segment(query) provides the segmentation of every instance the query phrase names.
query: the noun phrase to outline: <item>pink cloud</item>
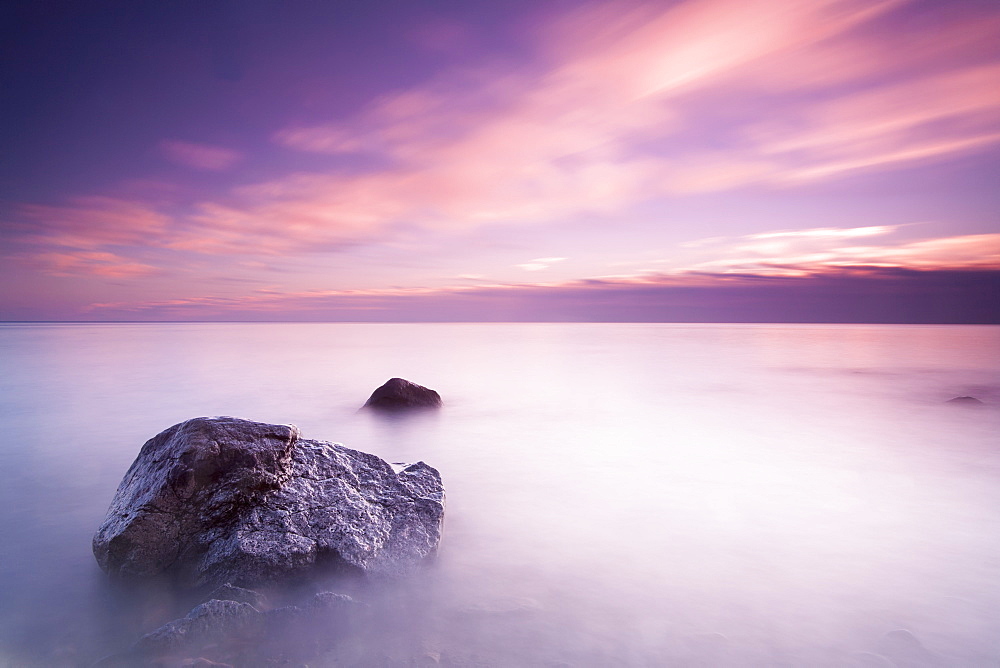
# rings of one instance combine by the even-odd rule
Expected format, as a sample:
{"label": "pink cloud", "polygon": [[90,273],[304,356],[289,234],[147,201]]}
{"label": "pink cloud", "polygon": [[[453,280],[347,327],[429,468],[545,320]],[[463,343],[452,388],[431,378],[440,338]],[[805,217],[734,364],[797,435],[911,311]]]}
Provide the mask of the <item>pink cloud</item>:
{"label": "pink cloud", "polygon": [[29,257],[30,263],[45,273],[54,276],[78,276],[85,275],[109,278],[132,278],[151,275],[160,272],[156,267],[131,260],[109,252],[76,250],[41,252]]}
{"label": "pink cloud", "polygon": [[845,239],[861,237],[876,236],[888,234],[896,230],[900,226],[891,226],[881,225],[852,228],[816,228],[757,233],[746,235],[746,239],[822,239],[826,240],[835,239]]}
{"label": "pink cloud", "polygon": [[173,140],[162,140],[159,145],[161,151],[168,160],[177,164],[199,170],[212,171],[223,171],[232,167],[243,157],[240,152],[222,147],[197,143]]}
{"label": "pink cloud", "polygon": [[552,50],[566,61],[558,76],[576,87],[588,87],[609,92],[609,87],[629,99],[671,96],[687,88],[711,85],[716,78],[740,72],[767,57],[794,54],[842,34],[903,4],[902,0],[820,0],[806,3],[795,0],[691,0],[666,7],[654,4],[629,7],[620,3],[601,4],[576,14],[557,28]]}
{"label": "pink cloud", "polygon": [[162,246],[172,233],[173,219],[142,203],[109,197],[92,196],[75,198],[64,206],[24,205],[18,209],[19,221],[10,227],[18,233],[6,250],[5,257],[50,275],[59,276],[91,276],[114,278],[149,276],[161,270],[134,257],[137,249]]}
{"label": "pink cloud", "polygon": [[795,164],[781,177],[793,179],[815,179],[855,170],[925,160],[977,149],[1000,141],[1000,64],[965,68],[940,75],[918,78],[904,83],[845,96],[807,109],[797,117],[757,130],[757,151],[772,158],[790,159]]}
{"label": "pink cloud", "polygon": [[[63,207],[24,206],[22,216],[34,225],[28,237],[60,247],[106,252],[149,246],[208,255],[274,256],[337,249],[394,238],[419,229],[455,234],[484,225],[533,225],[593,216],[620,222],[639,203],[670,195],[719,191],[743,187],[792,187],[866,170],[898,168],[982,150],[1000,139],[1000,14],[967,16],[955,11],[935,30],[897,37],[879,24],[906,3],[902,0],[689,0],[677,3],[588,5],[537,28],[537,62],[464,66],[426,83],[380,97],[351,118],[313,126],[285,127],[273,139],[290,149],[331,154],[374,153],[386,167],[366,172],[297,173],[237,188],[221,197],[193,203],[185,214],[169,216],[150,206],[106,197],[80,198]],[[227,169],[242,157],[227,148],[167,140],[160,147],[169,158],[199,169]],[[716,133],[706,118],[715,114],[726,131]],[[921,48],[904,48],[913,39]]]}
{"label": "pink cloud", "polygon": [[568,259],[563,257],[545,257],[543,258],[537,258],[530,261],[529,262],[516,265],[517,267],[527,271],[541,271],[549,268],[554,264]]}
{"label": "pink cloud", "polygon": [[916,270],[945,270],[1000,269],[1000,234],[981,234],[927,239],[903,243],[857,245],[854,240],[890,234],[896,226],[871,226],[859,228],[833,229],[827,228],[754,234],[730,239],[715,239],[701,246],[688,245],[696,249],[695,253],[711,259],[690,261],[670,269],[670,273],[704,272],[773,275],[808,275],[851,266],[877,266]]}
{"label": "pink cloud", "polygon": [[[986,45],[989,37],[1000,40],[998,17],[952,17],[937,40],[928,41],[924,52],[881,48],[883,34],[860,30],[903,5],[904,1],[691,0],[668,7],[611,3],[580,10],[539,31],[547,61],[543,67],[504,71],[493,65],[471,76],[467,70],[376,101],[351,121],[279,131],[275,140],[294,149],[331,153],[373,151],[389,159],[394,169],[362,177],[341,174],[315,178],[313,189],[298,189],[298,202],[337,221],[352,221],[352,212],[323,194],[335,189],[344,200],[375,199],[367,225],[374,229],[400,219],[438,228],[458,228],[490,223],[546,222],[583,214],[614,214],[641,200],[659,195],[718,191],[754,184],[785,186],[870,169],[894,168],[979,150],[998,141],[1000,64],[968,65],[970,58],[998,58]],[[732,124],[743,129],[743,141],[713,150],[683,145],[684,131],[700,122],[701,104],[733,109]],[[773,91],[812,91],[822,86],[855,84],[832,96],[783,98],[775,121],[762,124],[758,114],[738,115],[744,99],[758,94],[761,82]],[[929,51],[938,60],[933,70],[913,68],[924,63]],[[284,179],[261,186],[284,191]],[[663,153],[644,150],[649,142],[657,142]],[[900,83],[884,83],[890,72]],[[267,215],[251,205],[247,213]]]}
{"label": "pink cloud", "polygon": [[888,249],[872,248],[849,248],[844,250],[849,259],[862,259],[875,263],[919,269],[956,268],[967,269],[973,268],[988,269],[1000,269],[1000,234],[979,234],[917,241]]}
{"label": "pink cloud", "polygon": [[[709,240],[714,260],[651,271],[597,276],[560,281],[492,282],[483,276],[460,276],[461,283],[436,287],[419,286],[369,289],[288,290],[270,286],[237,296],[204,295],[146,302],[90,305],[93,312],[146,313],[164,317],[218,317],[234,313],[278,319],[290,313],[315,313],[384,312],[386,320],[405,314],[404,319],[435,319],[434,314],[476,313],[482,319],[489,305],[501,300],[524,301],[543,294],[538,306],[580,298],[584,305],[607,301],[587,302],[601,291],[654,289],[711,290],[732,286],[760,286],[771,280],[816,279],[814,283],[803,282],[803,299],[808,299],[810,286],[824,286],[823,280],[869,279],[877,281],[869,286],[875,290],[882,279],[920,274],[946,276],[971,275],[1000,276],[1000,234],[965,235],[868,246],[845,245],[853,240],[888,235],[895,229],[890,225],[856,228],[783,231]],[[422,314],[421,305],[436,305]],[[535,314],[543,320],[544,308]],[[551,262],[560,258],[538,258]]]}
{"label": "pink cloud", "polygon": [[68,205],[58,206],[27,204],[20,207],[18,213],[22,223],[17,226],[26,239],[39,243],[84,249],[92,249],[104,246],[139,246],[154,245],[167,233],[172,219],[142,203],[103,196],[74,197]]}

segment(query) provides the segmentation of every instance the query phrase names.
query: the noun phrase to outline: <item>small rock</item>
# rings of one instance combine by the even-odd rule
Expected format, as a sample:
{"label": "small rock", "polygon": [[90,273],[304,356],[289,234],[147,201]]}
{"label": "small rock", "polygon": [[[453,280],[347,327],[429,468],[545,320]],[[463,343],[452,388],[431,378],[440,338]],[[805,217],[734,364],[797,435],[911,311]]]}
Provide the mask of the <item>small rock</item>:
{"label": "small rock", "polygon": [[383,411],[397,411],[420,408],[438,408],[443,404],[440,395],[435,391],[401,378],[392,378],[383,385],[375,390],[363,407]]}
{"label": "small rock", "polygon": [[970,396],[959,396],[949,400],[945,403],[972,406],[981,406],[986,404],[977,398]]}

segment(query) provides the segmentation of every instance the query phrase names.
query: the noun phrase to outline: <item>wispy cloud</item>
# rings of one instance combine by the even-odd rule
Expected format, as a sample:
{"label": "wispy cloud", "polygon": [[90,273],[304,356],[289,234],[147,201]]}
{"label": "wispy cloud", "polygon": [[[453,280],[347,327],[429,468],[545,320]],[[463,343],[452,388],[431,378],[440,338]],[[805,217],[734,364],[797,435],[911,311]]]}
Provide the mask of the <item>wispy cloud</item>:
{"label": "wispy cloud", "polygon": [[857,245],[858,239],[888,235],[900,226],[869,226],[857,228],[825,228],[759,233],[733,238],[714,238],[690,247],[705,259],[688,263],[672,269],[674,273],[701,272],[776,275],[808,275],[855,266],[876,266],[920,270],[1000,269],[1000,234],[981,234],[936,238],[905,242]]}
{"label": "wispy cloud", "polygon": [[170,228],[171,218],[140,202],[102,196],[76,197],[63,206],[23,205],[18,211],[20,223],[12,227],[19,237],[37,243],[83,249],[92,249],[109,246],[142,246],[159,243]]}
{"label": "wispy cloud", "polygon": [[526,271],[541,271],[549,268],[554,264],[561,262],[567,259],[563,257],[546,257],[542,258],[537,258],[526,263],[514,265]]}
{"label": "wispy cloud", "polygon": [[[884,235],[895,231],[899,226],[883,226],[871,226],[852,228],[817,228],[779,231],[758,233],[746,235],[745,239],[818,239],[831,240]],[[714,241],[725,239],[717,237]]]}
{"label": "wispy cloud", "polygon": [[[686,0],[678,3],[592,3],[546,22],[535,30],[531,59],[470,61],[422,84],[382,95],[351,117],[279,129],[272,140],[294,151],[342,156],[339,168],[282,174],[172,207],[107,197],[76,198],[61,206],[25,205],[19,209],[21,254],[105,252],[142,265],[141,249],[156,248],[203,255],[288,256],[348,249],[428,229],[443,236],[485,226],[527,226],[584,219],[620,224],[633,209],[658,198],[751,187],[793,188],[867,171],[897,169],[962,155],[995,145],[1000,134],[1000,12],[950,12],[936,25],[894,35],[884,21],[909,8],[907,0]],[[878,236],[884,228],[870,225],[848,234],[830,230],[772,233],[725,246],[702,245],[720,255],[702,260],[700,267],[877,261],[887,246],[842,244],[852,237]],[[243,156],[224,147],[170,139],[159,144],[165,158],[199,170],[226,170]],[[556,259],[543,257],[517,266],[528,271],[546,270]],[[60,271],[95,271],[93,262],[62,263]],[[461,43],[465,31],[444,27]],[[886,255],[881,262],[903,262],[900,255]]]}
{"label": "wispy cloud", "polygon": [[175,163],[198,170],[213,171],[223,171],[229,169],[242,159],[243,155],[237,151],[218,146],[175,140],[162,140],[159,145],[160,150],[167,159]]}
{"label": "wispy cloud", "polygon": [[789,180],[822,179],[848,172],[929,160],[969,151],[1000,142],[1000,64],[960,69],[943,74],[918,78],[901,84],[861,92],[811,106],[778,123],[757,128],[755,149],[761,154],[777,158],[792,166],[777,177]]}
{"label": "wispy cloud", "polygon": [[56,276],[92,276],[106,278],[135,278],[153,275],[160,272],[159,268],[141,258],[145,249],[163,245],[170,235],[173,219],[140,202],[109,197],[92,196],[75,198],[63,206],[25,205],[19,209],[17,223],[7,225],[12,235],[2,254],[4,260],[40,273]]}
{"label": "wispy cloud", "polygon": [[[227,313],[240,313],[247,317],[272,318],[291,313],[338,319],[504,319],[488,310],[499,304],[508,304],[520,318],[545,320],[546,308],[575,303],[574,319],[586,319],[587,309],[598,319],[606,319],[611,312],[623,319],[658,319],[642,315],[641,307],[654,295],[682,298],[690,311],[710,320],[726,319],[724,314],[740,313],[739,319],[795,318],[780,309],[780,296],[794,295],[797,301],[809,302],[811,289],[819,289],[817,299],[831,297],[823,291],[832,286],[845,290],[840,300],[865,290],[892,297],[890,286],[904,285],[909,299],[918,304],[920,286],[940,291],[925,293],[923,309],[930,313],[951,306],[939,304],[942,292],[961,286],[965,306],[977,322],[1000,318],[1000,309],[990,293],[1000,284],[1000,234],[966,235],[869,246],[843,245],[849,240],[890,234],[894,226],[870,226],[861,228],[782,231],[711,240],[719,259],[661,270],[597,276],[566,280],[498,283],[486,281],[482,276],[460,276],[461,283],[437,287],[307,290],[259,289],[240,296],[200,296],[169,300],[91,305],[93,313],[132,313],[174,317],[218,317]],[[786,286],[766,292],[768,308],[755,317],[741,299],[759,286]],[[611,308],[608,300],[612,295],[625,301]],[[697,306],[698,294],[710,299],[703,308]],[[801,244],[823,242],[821,251]],[[810,318],[819,318],[822,310],[812,310]],[[866,315],[877,319],[877,310]],[[350,315],[364,310],[365,316]]]}
{"label": "wispy cloud", "polygon": [[108,278],[133,278],[152,275],[161,272],[158,268],[111,253],[99,251],[66,250],[43,252],[32,255],[29,260],[36,268],[47,274],[57,276],[74,276],[87,275]]}
{"label": "wispy cloud", "polygon": [[[300,202],[311,201],[326,211],[335,211],[320,193],[336,190],[352,201],[373,191],[384,193],[381,210],[368,221],[375,226],[396,219],[442,227],[463,227],[494,222],[542,222],[584,214],[612,214],[651,197],[725,190],[754,184],[785,187],[875,169],[898,168],[977,150],[1000,140],[1000,54],[988,50],[987,35],[1000,40],[1000,22],[958,15],[940,28],[946,36],[923,46],[938,58],[931,70],[910,49],[881,49],[882,32],[864,28],[907,3],[898,0],[880,1],[828,0],[806,3],[789,0],[693,0],[669,6],[611,4],[592,6],[562,19],[544,30],[546,61],[523,72],[495,67],[442,77],[426,85],[382,98],[352,120],[282,130],[275,138],[289,148],[328,153],[376,153],[393,167],[374,176],[335,175],[315,180],[313,191],[299,190]],[[714,130],[709,119],[723,114],[725,124],[708,143],[689,138]],[[969,51],[979,58],[993,57],[993,64],[968,65]],[[283,180],[267,187],[282,190]]]}

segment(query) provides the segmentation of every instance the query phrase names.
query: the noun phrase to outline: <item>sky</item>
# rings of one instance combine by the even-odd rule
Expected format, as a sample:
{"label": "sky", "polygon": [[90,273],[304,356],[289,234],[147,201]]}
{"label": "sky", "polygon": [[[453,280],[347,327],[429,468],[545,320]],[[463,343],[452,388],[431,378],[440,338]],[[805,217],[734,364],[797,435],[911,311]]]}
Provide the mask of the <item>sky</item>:
{"label": "sky", "polygon": [[881,322],[1000,323],[1000,3],[990,0],[662,0],[656,2],[299,0],[65,2],[13,0],[0,7],[0,124],[4,158],[0,163],[0,321],[107,321],[130,320]]}

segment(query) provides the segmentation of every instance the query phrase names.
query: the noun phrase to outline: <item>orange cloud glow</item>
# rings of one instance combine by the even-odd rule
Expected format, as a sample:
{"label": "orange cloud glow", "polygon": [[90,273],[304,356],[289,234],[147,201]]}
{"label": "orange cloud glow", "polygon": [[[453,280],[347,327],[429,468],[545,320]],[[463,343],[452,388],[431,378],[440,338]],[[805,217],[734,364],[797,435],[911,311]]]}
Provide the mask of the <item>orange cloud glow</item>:
{"label": "orange cloud glow", "polygon": [[733,239],[713,239],[707,244],[712,259],[694,263],[675,269],[673,273],[697,272],[750,273],[765,275],[806,275],[853,266],[875,266],[917,270],[945,270],[1000,269],[1000,234],[982,234],[928,239],[899,244],[867,245],[845,245],[853,239],[886,234],[894,230],[891,225],[839,230],[821,229],[755,234]]}

